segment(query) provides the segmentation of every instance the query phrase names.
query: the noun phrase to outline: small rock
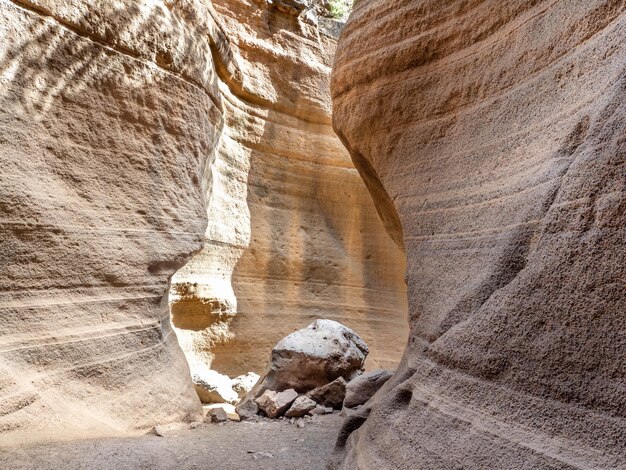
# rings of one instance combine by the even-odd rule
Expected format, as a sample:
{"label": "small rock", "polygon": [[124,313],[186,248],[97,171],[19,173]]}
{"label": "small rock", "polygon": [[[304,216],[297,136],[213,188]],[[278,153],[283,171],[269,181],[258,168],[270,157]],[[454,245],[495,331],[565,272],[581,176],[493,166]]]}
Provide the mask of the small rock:
{"label": "small rock", "polygon": [[161,437],[165,437],[166,433],[166,431],[164,427],[160,425],[156,425],[153,429],[153,430],[156,435]]}
{"label": "small rock", "polygon": [[344,402],[344,407],[353,408],[358,405],[362,405],[368,401],[392,376],[394,372],[383,369],[378,369],[356,377],[347,384]]}
{"label": "small rock", "polygon": [[305,426],[305,422],[300,420],[300,421],[297,422],[296,426],[299,428],[304,428]]}
{"label": "small rock", "polygon": [[225,403],[216,404],[204,405],[203,409],[206,413],[207,416],[211,410],[219,408],[223,409],[226,413],[230,421],[234,421],[238,422],[241,421],[240,417],[236,411],[235,407],[233,405]]}
{"label": "small rock", "polygon": [[199,427],[202,423],[196,421],[189,424],[189,429],[195,429]]}
{"label": "small rock", "polygon": [[346,393],[346,382],[342,377],[340,377],[328,384],[317,388],[309,392],[307,396],[316,402],[324,406],[340,409],[342,406]]}
{"label": "small rock", "polygon": [[207,422],[218,423],[228,422],[228,416],[226,412],[223,408],[214,408],[209,410],[205,419]]}
{"label": "small rock", "polygon": [[236,409],[237,414],[239,415],[241,419],[246,420],[255,419],[259,410],[258,406],[254,400],[250,399],[246,399],[237,406]]}
{"label": "small rock", "polygon": [[273,454],[266,452],[262,452],[246,451],[251,454],[252,454],[253,459],[256,460],[262,459],[265,458],[273,458]]}
{"label": "small rock", "polygon": [[314,409],[318,405],[315,401],[306,396],[302,395],[297,398],[293,403],[289,409],[285,414],[286,417],[301,417],[306,415],[310,411]]}
{"label": "small rock", "polygon": [[260,409],[264,411],[267,416],[274,419],[283,415],[289,408],[298,396],[298,394],[294,389],[289,389],[279,393],[269,390],[265,391],[256,401],[256,402]]}

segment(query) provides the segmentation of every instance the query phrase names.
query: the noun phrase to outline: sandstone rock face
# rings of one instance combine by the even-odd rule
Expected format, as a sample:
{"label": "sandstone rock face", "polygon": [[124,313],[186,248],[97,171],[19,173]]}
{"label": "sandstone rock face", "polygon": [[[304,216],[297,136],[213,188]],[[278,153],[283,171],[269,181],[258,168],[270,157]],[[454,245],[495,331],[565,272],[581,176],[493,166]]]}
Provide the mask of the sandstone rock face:
{"label": "sandstone rock face", "polygon": [[623,1],[596,0],[567,2],[509,0],[505,1],[365,0],[358,2],[340,41],[333,77],[334,123],[372,193],[391,233],[406,245],[409,298],[410,340],[399,370],[377,396],[368,420],[348,441],[341,468],[623,468],[626,464],[625,312],[626,222],[626,13]]}
{"label": "sandstone rock face", "polygon": [[172,316],[179,340],[192,369],[209,367],[232,377],[251,371],[264,372],[269,351],[281,338],[319,318],[331,318],[358,330],[372,350],[367,367],[396,367],[406,343],[406,292],[403,278],[404,256],[384,232],[371,199],[346,150],[331,129],[329,81],[335,40],[298,16],[284,12],[286,5],[309,2],[268,2],[252,0],[213,0],[213,4],[224,33],[224,42],[218,45],[225,62],[218,67],[225,114],[225,127],[211,172],[211,190],[209,196],[209,223],[204,238],[204,248],[174,277],[172,288]]}
{"label": "sandstone rock face", "polygon": [[[260,368],[273,341],[322,312],[362,326],[375,345],[374,331],[381,323],[400,338],[405,332],[401,256],[390,244],[376,221],[370,198],[330,127],[328,80],[334,40],[320,33],[314,25],[250,0],[229,0],[211,1],[0,0],[0,227],[0,444],[51,438],[91,437],[144,431],[157,424],[196,417],[201,408],[171,327],[165,294],[170,277],[205,245],[174,284],[173,320],[183,333],[178,338],[188,357],[206,366],[219,345],[230,376],[248,372],[247,363]],[[397,361],[402,346],[385,347],[381,336],[377,362]],[[230,322],[235,322],[237,337],[233,342]]]}
{"label": "sandstone rock face", "polygon": [[207,175],[223,124],[221,99],[210,46],[217,27],[206,1],[188,1],[180,8],[167,1],[135,2],[112,2],[101,0],[0,0],[0,262],[0,444],[51,438],[66,438],[143,432],[155,424],[194,417],[200,413],[200,404],[194,393],[186,364],[170,325],[166,294],[170,276],[201,248],[206,226]]}

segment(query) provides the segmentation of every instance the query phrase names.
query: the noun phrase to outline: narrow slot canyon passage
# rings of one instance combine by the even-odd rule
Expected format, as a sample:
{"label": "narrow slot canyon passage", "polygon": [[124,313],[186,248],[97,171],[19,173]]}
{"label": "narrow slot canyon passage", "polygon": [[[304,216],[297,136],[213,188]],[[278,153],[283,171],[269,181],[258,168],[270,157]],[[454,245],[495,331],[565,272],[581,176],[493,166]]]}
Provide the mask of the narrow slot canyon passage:
{"label": "narrow slot canyon passage", "polygon": [[[224,129],[211,167],[207,227],[202,250],[173,276],[170,297],[172,322],[193,374],[210,369],[233,378],[249,372],[264,373],[272,347],[282,338],[320,318],[337,321],[357,331],[370,347],[366,369],[396,367],[407,340],[406,289],[404,278],[404,255],[388,235],[379,219],[371,197],[348,154],[330,126],[329,79],[336,38],[318,25],[292,23],[288,16],[274,14],[267,19],[279,23],[268,37],[263,24],[257,24],[247,8],[230,20],[240,25],[245,19],[255,32],[257,48],[240,53],[238,64],[245,74],[265,73],[258,96],[265,96],[269,87],[277,96],[274,105],[241,94],[235,83],[225,82],[220,89],[224,104]],[[290,51],[281,58],[281,66],[264,70],[263,57],[277,53],[276,49],[286,47],[282,35],[288,36]],[[248,33],[235,28],[230,37],[231,49],[240,41],[253,42]],[[310,83],[310,88],[301,87],[303,82]],[[221,13],[219,1],[215,9]]]}
{"label": "narrow slot canyon passage", "polygon": [[626,469],[626,1],[617,0],[0,0],[0,470],[176,469],[347,470]]}
{"label": "narrow slot canyon passage", "polygon": [[[378,216],[372,198],[345,149],[331,128],[329,81],[337,33],[321,24],[271,10],[255,16],[256,7],[231,10],[231,3],[216,1],[214,6],[230,33],[228,44],[240,72],[221,75],[220,91],[224,108],[224,128],[210,170],[208,197],[208,221],[203,248],[172,277],[170,296],[171,320],[205,413],[223,408],[235,419],[257,419],[257,416],[238,416],[237,407],[249,392],[248,402],[254,403],[266,387],[282,393],[291,383],[302,397],[316,387],[304,385],[307,379],[260,385],[268,381],[266,371],[281,367],[276,362],[273,348],[284,338],[318,320],[332,320],[354,331],[367,345],[366,359],[357,370],[368,372],[378,370],[395,371],[408,337],[404,254],[387,233]],[[326,379],[316,378],[321,386],[343,375],[347,380],[354,371],[334,372],[331,357],[314,359],[327,362]],[[236,77],[257,76],[256,88],[251,81],[245,94]],[[337,349],[334,353],[348,355],[350,351]],[[257,381],[262,390],[250,392]],[[263,101],[270,94],[275,95],[272,102]],[[269,56],[274,66],[265,67]],[[320,371],[310,370],[312,377]]]}

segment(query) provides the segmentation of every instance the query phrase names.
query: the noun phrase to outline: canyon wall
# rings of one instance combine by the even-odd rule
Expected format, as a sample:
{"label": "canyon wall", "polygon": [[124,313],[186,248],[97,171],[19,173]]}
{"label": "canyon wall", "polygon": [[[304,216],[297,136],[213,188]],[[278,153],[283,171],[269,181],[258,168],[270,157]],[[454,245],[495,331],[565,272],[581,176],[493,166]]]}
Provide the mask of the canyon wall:
{"label": "canyon wall", "polygon": [[0,0],[0,395],[0,444],[145,432],[156,424],[199,417],[200,405],[190,380],[189,369],[171,328],[167,294],[171,276],[184,266],[173,285],[172,318],[191,366],[209,366],[230,374],[262,369],[277,339],[319,317],[336,319],[356,329],[370,344],[373,365],[393,366],[399,360],[407,335],[403,256],[379,224],[373,202],[330,125],[329,74],[336,40],[320,30],[313,14],[297,15],[280,2],[217,1]]}
{"label": "canyon wall", "polygon": [[225,112],[225,128],[212,170],[209,217],[204,247],[172,280],[172,318],[181,344],[193,370],[210,367],[231,377],[251,371],[263,373],[271,349],[281,338],[321,317],[336,320],[356,330],[371,348],[366,367],[397,367],[408,336],[403,252],[390,239],[379,220],[370,195],[331,126],[330,69],[337,41],[307,13],[296,15],[261,2],[249,0],[213,0],[214,7],[228,36],[230,56],[227,66],[219,68]]}
{"label": "canyon wall", "polygon": [[360,0],[340,39],[333,75],[334,125],[370,188],[391,234],[404,239],[407,255],[410,337],[400,368],[375,398],[367,421],[364,415],[348,420],[338,442],[335,467],[348,469],[553,468],[624,468],[626,464],[626,238],[626,7],[624,1],[432,0]]}
{"label": "canyon wall", "polygon": [[163,1],[146,2],[95,0],[0,0],[0,273],[0,444],[13,444],[27,440],[62,439],[141,432],[157,423],[198,417],[201,409],[190,380],[188,367],[171,328],[166,295],[170,276],[201,248],[206,225],[207,172],[223,125],[222,106],[210,47],[216,26],[206,2],[187,2],[180,8]]}

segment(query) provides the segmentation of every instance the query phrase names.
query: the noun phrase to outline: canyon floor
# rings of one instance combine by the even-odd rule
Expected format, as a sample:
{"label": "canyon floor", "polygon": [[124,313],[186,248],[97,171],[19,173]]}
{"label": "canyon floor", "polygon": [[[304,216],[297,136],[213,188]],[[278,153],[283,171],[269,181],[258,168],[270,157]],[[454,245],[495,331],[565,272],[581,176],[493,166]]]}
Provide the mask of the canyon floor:
{"label": "canyon floor", "polygon": [[162,437],[151,434],[129,438],[112,438],[45,444],[0,450],[0,468],[15,470],[28,469],[62,469],[66,470],[113,469],[195,469],[236,470],[240,469],[305,470],[322,470],[332,450],[342,421],[337,413],[331,415],[317,416],[301,428],[287,420],[230,422],[222,424],[203,424],[194,429],[186,429],[169,433]]}

